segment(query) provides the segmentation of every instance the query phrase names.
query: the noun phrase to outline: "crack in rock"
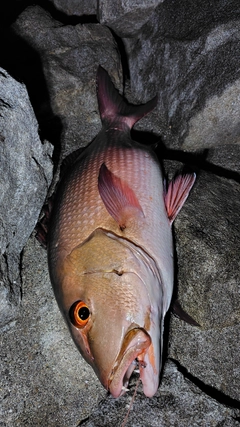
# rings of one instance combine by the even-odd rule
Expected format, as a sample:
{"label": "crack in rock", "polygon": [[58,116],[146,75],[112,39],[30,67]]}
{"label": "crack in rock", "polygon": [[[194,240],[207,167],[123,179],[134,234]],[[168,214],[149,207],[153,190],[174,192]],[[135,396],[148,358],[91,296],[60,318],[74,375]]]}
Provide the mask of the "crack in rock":
{"label": "crack in rock", "polygon": [[240,411],[240,401],[237,400],[232,398],[216,388],[206,384],[198,378],[190,373],[189,373],[187,369],[181,365],[178,361],[172,358],[168,359],[171,360],[176,366],[178,370],[184,377],[190,381],[208,396],[212,398],[218,402],[219,403],[234,409],[239,409]]}

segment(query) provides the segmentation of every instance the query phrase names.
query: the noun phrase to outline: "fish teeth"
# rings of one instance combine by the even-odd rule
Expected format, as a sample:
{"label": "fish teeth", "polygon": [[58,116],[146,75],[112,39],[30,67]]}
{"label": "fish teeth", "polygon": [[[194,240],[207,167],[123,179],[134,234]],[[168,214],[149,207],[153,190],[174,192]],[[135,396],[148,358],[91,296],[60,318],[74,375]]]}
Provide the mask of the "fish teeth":
{"label": "fish teeth", "polygon": [[126,387],[124,386],[123,385],[121,390],[124,392],[128,392],[130,390]]}

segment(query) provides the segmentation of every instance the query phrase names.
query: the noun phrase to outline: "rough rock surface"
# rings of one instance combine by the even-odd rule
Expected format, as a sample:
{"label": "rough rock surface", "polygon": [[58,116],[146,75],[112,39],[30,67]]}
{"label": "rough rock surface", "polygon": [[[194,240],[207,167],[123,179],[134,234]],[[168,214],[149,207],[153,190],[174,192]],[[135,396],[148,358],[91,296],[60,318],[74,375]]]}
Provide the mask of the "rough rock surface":
{"label": "rough rock surface", "polygon": [[240,267],[239,250],[240,235],[239,212],[240,208],[239,189],[239,182],[223,177],[219,177],[209,173],[201,173],[197,183],[186,206],[175,223],[177,255],[179,259],[178,270],[179,299],[201,326],[201,328],[192,328],[180,321],[173,319],[172,328],[171,344],[169,355],[180,363],[192,374],[204,382],[231,397],[240,400],[240,373],[238,344],[240,339],[239,318],[239,271]]}
{"label": "rough rock surface", "polygon": [[61,142],[62,158],[75,149],[88,144],[98,132],[101,126],[98,111],[96,96],[96,74],[99,63],[110,71],[119,85],[119,73],[121,73],[121,66],[116,44],[109,29],[98,24],[91,24],[71,26],[63,26],[60,22],[56,21],[45,11],[40,7],[29,7],[22,14],[14,25],[14,31],[22,37],[33,48],[41,55],[43,70],[48,86],[51,108],[54,114],[60,118],[63,128]]}
{"label": "rough rock surface", "polygon": [[[22,264],[23,294],[21,313],[17,320],[2,331],[0,384],[3,394],[0,409],[1,426],[21,427],[26,426],[70,427],[75,426],[121,426],[129,407],[136,383],[136,376],[132,381],[129,393],[118,399],[114,399],[104,390],[92,370],[83,360],[76,349],[56,304],[49,279],[45,252],[32,235],[24,251]],[[202,391],[180,372],[176,363],[166,362],[161,386],[154,398],[148,399],[143,395],[140,385],[126,426],[175,426],[186,427],[190,426],[237,427],[238,423],[235,419],[240,413],[227,402],[219,402]]]}
{"label": "rough rock surface", "polygon": [[111,28],[118,36],[123,37],[129,37],[136,36],[141,28],[149,19],[155,9],[164,0],[151,0],[147,2],[141,1],[136,1],[133,8],[133,1],[119,0],[113,2],[110,0],[100,0],[98,4],[98,16],[100,23],[105,25]]}
{"label": "rough rock surface", "polygon": [[[122,31],[132,25],[132,17],[148,6],[149,2],[134,2],[130,14],[124,15],[119,32],[125,39],[114,38],[109,29],[94,22],[82,25],[81,17],[90,13],[82,9],[79,23],[72,25],[63,14],[75,3],[61,1],[59,20],[39,6],[27,8],[12,26],[16,38],[24,40],[40,58],[48,95],[45,102],[61,122],[62,136],[55,143],[55,167],[69,152],[87,144],[98,132],[100,125],[96,96],[95,75],[99,63],[108,70],[116,85],[121,89],[121,65],[125,73],[125,92],[129,101],[137,103],[145,102],[157,93],[159,98],[158,108],[138,123],[136,129],[147,131],[142,135],[149,142],[162,138],[165,147],[159,145],[159,155],[165,157],[165,167],[171,177],[184,164],[197,171],[197,180],[188,200],[175,222],[174,229],[176,248],[176,293],[185,310],[199,322],[200,327],[192,327],[170,314],[166,323],[165,348],[167,360],[159,390],[154,398],[146,399],[139,388],[127,425],[138,426],[238,426],[240,421],[239,346],[240,303],[239,298],[239,262],[240,218],[239,213],[240,173],[239,80],[240,9],[238,0],[226,1],[220,0],[217,5],[208,1],[164,1],[148,15],[144,13],[136,34]],[[90,368],[85,363],[75,348],[58,310],[52,293],[47,271],[46,254],[32,236],[21,257],[22,301],[17,318],[2,330],[0,388],[3,394],[1,406],[0,425],[7,426],[37,425],[60,426],[104,426],[121,425],[126,414],[134,388],[136,378],[132,381],[130,394],[115,400],[108,396]],[[118,32],[118,10],[112,8],[112,3],[100,1],[99,5],[111,19],[108,23],[114,32]],[[31,82],[31,54],[22,80]],[[20,219],[23,215],[20,202],[16,214]],[[31,86],[32,91],[37,90],[37,84]],[[8,311],[6,294],[4,308]]]}
{"label": "rough rock surface", "polygon": [[65,14],[72,16],[78,16],[82,17],[83,16],[96,15],[97,9],[97,0],[68,0],[66,3],[66,0],[50,0],[58,10],[59,10]]}
{"label": "rough rock surface", "polygon": [[1,276],[0,281],[1,306],[0,315],[0,323],[6,323],[15,316],[16,306],[20,301],[21,293],[21,252],[35,226],[52,178],[52,163],[51,159],[52,151],[51,145],[46,142],[42,145],[38,133],[38,126],[25,86],[17,82],[4,70],[0,68],[0,183],[1,187],[0,196],[1,203],[0,208],[0,248],[1,252],[0,271]]}
{"label": "rough rock surface", "polygon": [[50,0],[59,11],[71,16],[78,16],[79,18],[87,20],[96,16],[101,24],[111,28],[114,32],[116,34],[121,37],[135,36],[141,28],[149,19],[149,18],[159,4],[163,2],[163,0],[152,0],[147,2],[141,1],[135,1],[134,3],[130,0],[115,0],[114,2],[110,0],[85,0],[80,2],[77,0],[54,0]]}
{"label": "rough rock surface", "polygon": [[158,121],[154,120],[154,130],[161,133],[166,144],[172,148],[179,147],[190,150],[200,149],[226,143],[239,143],[239,110],[240,72],[239,65],[240,53],[240,17],[239,4],[231,11],[228,3],[219,10],[219,25],[213,25],[213,21],[206,17],[207,6],[205,1],[206,9],[195,4],[193,13],[185,15],[187,2],[164,2],[146,24],[137,38],[125,39],[125,44],[129,60],[129,66],[133,99],[137,100],[140,94],[143,100],[157,92],[159,97],[158,108]]}

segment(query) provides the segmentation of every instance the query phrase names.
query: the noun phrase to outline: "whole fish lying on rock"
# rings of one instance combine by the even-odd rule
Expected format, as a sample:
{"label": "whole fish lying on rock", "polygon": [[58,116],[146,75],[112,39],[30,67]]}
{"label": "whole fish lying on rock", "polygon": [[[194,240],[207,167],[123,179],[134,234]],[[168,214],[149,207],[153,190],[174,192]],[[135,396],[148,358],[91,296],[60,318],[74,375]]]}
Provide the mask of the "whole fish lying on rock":
{"label": "whole fish lying on rock", "polygon": [[62,313],[65,318],[73,338],[83,357],[92,366],[103,385],[115,398],[124,393],[134,368],[138,365],[145,395],[150,397],[154,395],[158,389],[162,358],[164,318],[171,301],[173,289],[173,249],[171,225],[178,212],[186,199],[195,179],[195,174],[180,176],[165,191],[160,166],[155,155],[150,147],[141,145],[131,139],[130,132],[133,124],[153,109],[157,103],[156,97],[144,105],[134,106],[127,104],[114,87],[106,71],[99,66],[97,78],[98,100],[102,123],[102,129],[95,139],[76,160],[60,182],[51,216],[48,250],[49,271],[56,298]]}

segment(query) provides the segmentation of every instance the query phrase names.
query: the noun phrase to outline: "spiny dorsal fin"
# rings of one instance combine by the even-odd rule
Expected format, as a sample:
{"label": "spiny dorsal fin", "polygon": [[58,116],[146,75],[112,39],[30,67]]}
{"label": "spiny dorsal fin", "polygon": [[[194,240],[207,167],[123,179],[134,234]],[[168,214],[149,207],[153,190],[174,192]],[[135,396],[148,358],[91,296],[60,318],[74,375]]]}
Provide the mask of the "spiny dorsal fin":
{"label": "spiny dorsal fin", "polygon": [[139,105],[131,105],[127,103],[114,86],[106,70],[105,70],[99,65],[97,75],[97,90],[99,109],[101,117],[102,122],[106,122],[111,123],[116,121],[124,123],[131,129],[134,124],[143,117],[156,107],[157,103],[157,96],[156,96],[145,104]]}

